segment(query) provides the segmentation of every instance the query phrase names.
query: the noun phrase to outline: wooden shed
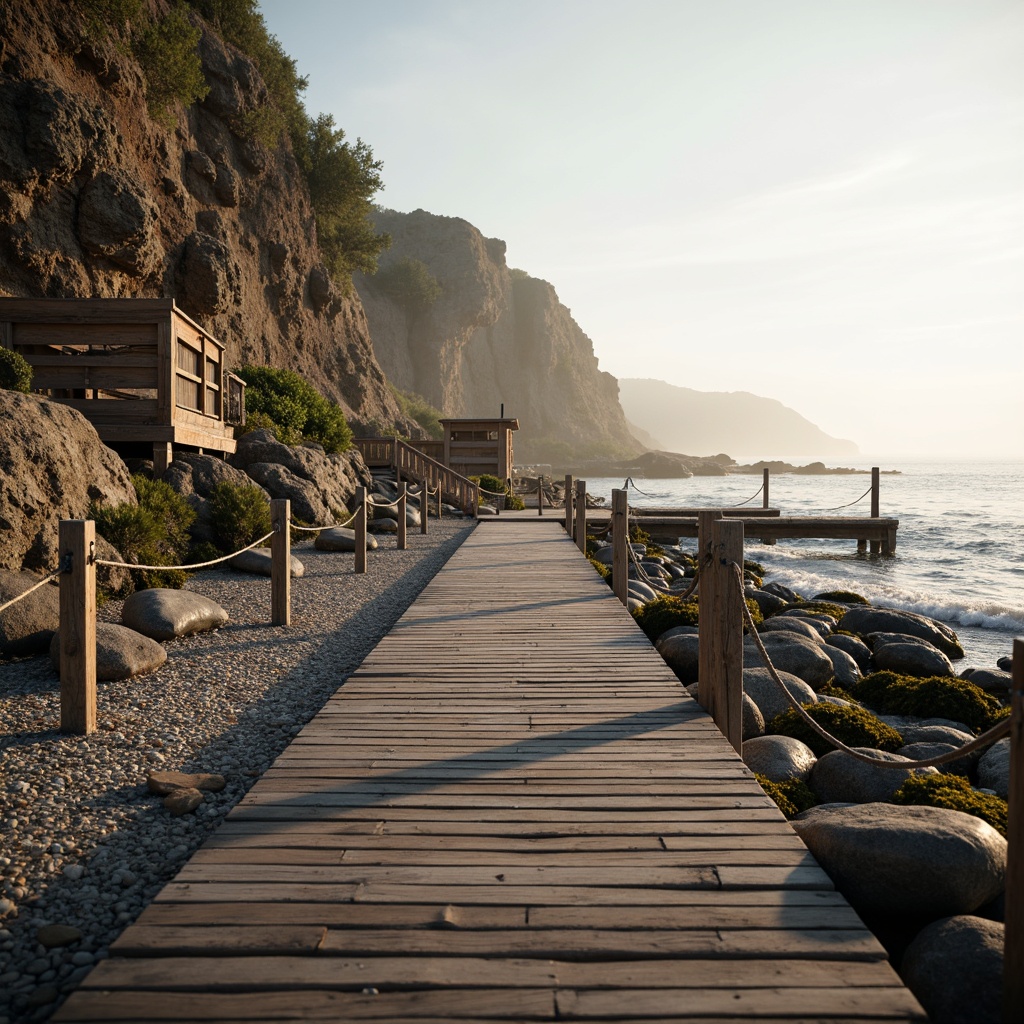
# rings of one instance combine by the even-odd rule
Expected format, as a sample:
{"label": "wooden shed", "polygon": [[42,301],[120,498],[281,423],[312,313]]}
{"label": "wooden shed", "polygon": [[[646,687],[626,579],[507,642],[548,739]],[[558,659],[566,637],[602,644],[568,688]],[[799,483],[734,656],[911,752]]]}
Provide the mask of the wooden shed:
{"label": "wooden shed", "polygon": [[92,423],[103,442],[122,451],[142,445],[152,449],[155,475],[160,475],[173,459],[173,445],[227,454],[236,450],[232,427],[245,421],[244,382],[224,368],[224,345],[183,313],[172,299],[38,299],[0,298],[0,345],[18,352],[33,368],[33,389],[80,411]]}
{"label": "wooden shed", "polygon": [[491,474],[504,481],[509,480],[513,464],[512,432],[519,429],[519,421],[513,418],[485,419],[458,419],[444,418],[440,420],[443,430],[443,461],[446,466],[467,477],[483,474]]}

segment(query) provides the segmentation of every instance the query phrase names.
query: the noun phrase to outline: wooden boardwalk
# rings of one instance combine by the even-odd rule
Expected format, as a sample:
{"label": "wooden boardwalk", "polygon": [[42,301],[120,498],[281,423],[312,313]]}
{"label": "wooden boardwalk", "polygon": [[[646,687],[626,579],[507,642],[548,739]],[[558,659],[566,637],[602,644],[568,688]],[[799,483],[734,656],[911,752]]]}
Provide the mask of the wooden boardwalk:
{"label": "wooden boardwalk", "polygon": [[543,525],[497,522],[479,526],[388,635],[111,951],[54,1018],[61,1021],[364,1020],[388,1021],[905,1020],[924,1017],[870,935],[704,713],[687,694],[554,519]]}

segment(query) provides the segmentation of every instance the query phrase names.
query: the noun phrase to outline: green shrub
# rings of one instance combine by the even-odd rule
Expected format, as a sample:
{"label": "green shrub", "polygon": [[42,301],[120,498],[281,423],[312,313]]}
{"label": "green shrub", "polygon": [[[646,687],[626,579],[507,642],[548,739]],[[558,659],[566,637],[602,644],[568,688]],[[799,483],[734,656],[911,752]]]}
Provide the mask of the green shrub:
{"label": "green shrub", "polygon": [[981,818],[1005,836],[1007,832],[1008,812],[1008,802],[997,796],[980,793],[974,789],[966,779],[958,776],[942,774],[917,774],[909,777],[893,796],[891,802],[895,804],[939,807],[960,811]]}
{"label": "green shrub", "polygon": [[421,260],[413,258],[402,258],[391,263],[376,274],[373,279],[373,284],[405,309],[408,316],[415,316],[429,309],[440,296],[443,290],[441,285]]}
{"label": "green shrub", "polygon": [[412,392],[404,392],[390,385],[390,388],[405,416],[415,421],[431,439],[440,440],[443,436],[443,429],[440,422],[442,411],[433,407],[424,397]]}
{"label": "green shrub", "polygon": [[[904,744],[899,733],[860,707],[843,707],[826,702],[802,705],[809,716],[844,744],[855,747],[867,747],[894,752]],[[820,758],[835,748],[811,728],[794,709],[790,708],[770,721],[766,730],[768,734],[790,736],[803,742]]]}
{"label": "green shrub", "polygon": [[20,354],[10,349],[0,346],[0,389],[29,393],[31,389],[32,375],[32,368]]}
{"label": "green shrub", "polygon": [[813,792],[807,784],[801,780],[797,779],[788,780],[784,782],[775,782],[770,780],[765,776],[755,772],[755,779],[768,796],[774,801],[785,816],[789,819],[817,804],[817,800]]}
{"label": "green shrub", "polygon": [[611,569],[603,563],[593,558],[589,558],[588,560],[602,578],[611,585]]}
{"label": "green shrub", "polygon": [[[185,499],[163,481],[153,481],[141,475],[136,475],[131,478],[138,497],[138,505],[90,506],[89,516],[95,520],[97,531],[120,552],[126,562],[153,565],[172,565],[186,563],[189,545],[189,528],[196,515]],[[169,568],[165,570],[129,570],[134,589],[162,587],[178,589],[184,585],[188,575],[182,570]]]}
{"label": "green shrub", "polygon": [[216,485],[211,491],[208,501],[209,518],[218,548],[225,554],[236,551],[250,544],[269,532],[271,528],[269,504],[265,496],[257,486],[244,484],[238,485],[225,481]]}
{"label": "green shrub", "polygon": [[325,398],[298,374],[291,370],[247,365],[238,370],[238,374],[248,385],[246,390],[247,420],[256,418],[261,425],[268,423],[278,439],[289,445],[311,440],[320,444],[329,452],[345,451],[351,444],[351,430],[340,408]]}
{"label": "green shrub", "polygon": [[888,671],[879,671],[863,677],[853,690],[858,700],[881,713],[919,717],[936,717],[961,722],[976,730],[990,727],[1008,713],[999,700],[967,680],[951,677],[915,677]]}
{"label": "green shrub", "polygon": [[862,596],[853,592],[841,590],[837,590],[816,594],[812,600],[816,602],[822,601],[836,603],[844,605],[861,605],[865,606],[870,605],[870,602]]}
{"label": "green shrub", "polygon": [[698,606],[695,600],[684,600],[679,597],[670,595],[660,595],[635,609],[631,613],[637,623],[650,640],[654,642],[666,631],[677,626],[698,626]]}
{"label": "green shrub", "polygon": [[154,119],[168,127],[173,124],[172,104],[178,100],[186,107],[204,98],[210,92],[203,75],[202,66],[197,50],[202,31],[190,22],[187,5],[179,4],[161,19],[149,23],[135,41],[134,50],[145,77],[147,106]]}
{"label": "green shrub", "polygon": [[814,600],[815,601],[804,601],[792,604],[786,607],[785,611],[796,610],[825,614],[830,616],[838,621],[845,615],[848,609],[840,605],[830,602]]}

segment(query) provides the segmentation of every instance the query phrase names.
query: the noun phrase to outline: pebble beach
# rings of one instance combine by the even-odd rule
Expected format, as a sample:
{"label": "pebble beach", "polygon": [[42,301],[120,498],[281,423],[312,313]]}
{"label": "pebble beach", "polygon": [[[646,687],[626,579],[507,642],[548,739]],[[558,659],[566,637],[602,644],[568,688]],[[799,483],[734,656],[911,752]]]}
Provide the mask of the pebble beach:
{"label": "pebble beach", "polygon": [[[308,542],[292,549],[306,567],[303,577],[292,580],[292,626],[270,626],[270,580],[229,570],[208,571],[192,576],[186,587],[221,604],[231,618],[224,628],[167,643],[168,660],[156,673],[98,686],[98,730],[87,738],[59,733],[59,680],[47,657],[0,663],[0,975],[0,1024],[46,1020],[137,916],[386,633],[474,527],[469,520],[432,521],[428,536],[410,530],[408,550],[398,551],[389,537],[370,556],[366,575],[353,574],[351,556],[314,550]],[[147,788],[146,773],[154,769],[217,773],[226,777],[224,790],[206,795],[194,813],[173,817]],[[118,622],[121,604],[112,600],[100,608],[99,619]]]}

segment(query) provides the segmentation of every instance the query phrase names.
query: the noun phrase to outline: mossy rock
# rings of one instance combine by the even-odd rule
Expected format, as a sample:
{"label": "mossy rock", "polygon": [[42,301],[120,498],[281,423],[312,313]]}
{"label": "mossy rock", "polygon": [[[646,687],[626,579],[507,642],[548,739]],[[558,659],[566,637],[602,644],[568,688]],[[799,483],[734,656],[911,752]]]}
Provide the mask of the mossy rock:
{"label": "mossy rock", "polygon": [[891,802],[897,804],[937,807],[960,811],[977,817],[985,821],[1005,836],[1007,832],[1008,814],[1008,802],[999,796],[981,793],[971,787],[967,780],[959,776],[940,774],[920,774],[909,777],[894,795]]}
{"label": "mossy rock", "polygon": [[764,578],[766,574],[766,569],[761,563],[748,559],[744,559],[743,566],[743,575],[745,580],[752,582],[755,587],[759,589],[763,586]]}
{"label": "mossy rock", "polygon": [[600,576],[606,581],[610,583],[612,573],[609,567],[593,558],[589,558],[588,560]]}
{"label": "mossy rock", "polygon": [[816,805],[817,800],[813,792],[806,783],[798,779],[793,779],[782,782],[774,782],[763,775],[755,773],[755,779],[768,796],[775,802],[787,819],[791,819],[800,813]]}
{"label": "mossy rock", "polygon": [[848,701],[854,704],[860,704],[853,694],[833,682],[829,682],[817,688],[816,692],[821,696],[829,696]]}
{"label": "mossy rock", "polygon": [[824,602],[835,603],[843,605],[858,605],[869,606],[871,602],[862,596],[854,592],[839,590],[820,593],[814,596],[812,602]]}
{"label": "mossy rock", "polygon": [[[898,732],[861,707],[845,707],[825,702],[802,705],[807,714],[832,735],[845,744],[854,747],[866,747],[894,752],[903,745],[902,737]],[[821,757],[835,749],[829,742],[815,732],[794,709],[789,709],[771,720],[766,729],[768,735],[786,735],[800,740],[810,747],[816,756]]]}
{"label": "mossy rock", "polygon": [[846,613],[849,609],[842,605],[826,601],[813,600],[791,604],[785,611],[795,610],[794,609],[808,612],[812,612],[829,615],[838,622]]}
{"label": "mossy rock", "polygon": [[1004,707],[998,699],[967,680],[956,678],[937,676],[919,678],[888,671],[879,671],[863,677],[854,688],[855,697],[869,707],[881,713],[926,718],[943,718],[963,723],[974,729],[987,729],[1009,714],[1009,709]]}
{"label": "mossy rock", "polygon": [[[749,610],[755,627],[763,625],[764,617],[759,605],[753,598],[745,598],[746,605]],[[747,631],[745,626],[744,632]]]}
{"label": "mossy rock", "polygon": [[698,626],[698,606],[696,601],[687,600],[671,595],[661,595],[639,607],[632,612],[634,619],[650,640],[654,642],[666,631],[677,626]]}

